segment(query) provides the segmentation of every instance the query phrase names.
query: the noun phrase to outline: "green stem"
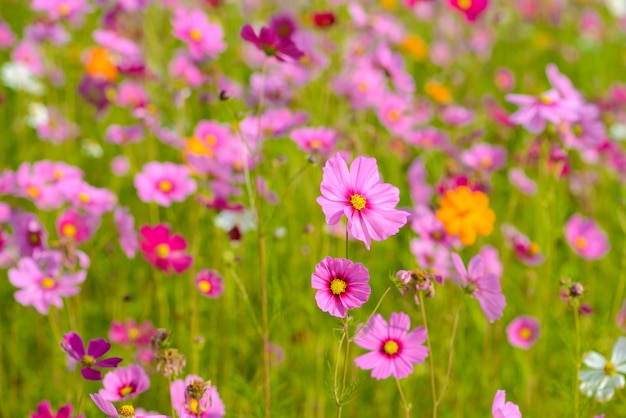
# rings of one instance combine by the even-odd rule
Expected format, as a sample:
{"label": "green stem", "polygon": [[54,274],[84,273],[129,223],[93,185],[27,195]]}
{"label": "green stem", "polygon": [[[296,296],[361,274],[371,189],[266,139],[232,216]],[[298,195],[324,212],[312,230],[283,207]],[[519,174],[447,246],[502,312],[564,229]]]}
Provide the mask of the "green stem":
{"label": "green stem", "polygon": [[82,402],[86,391],[87,381],[84,381],[84,382],[81,393],[80,393],[77,404],[76,405],[76,412],[77,416],[78,416],[81,410]]}
{"label": "green stem", "polygon": [[461,310],[463,306],[463,300],[457,310],[455,315],[451,337],[449,349],[448,365],[444,382],[441,389],[439,396],[436,402],[437,406],[438,406],[443,398],[445,392],[451,375],[453,357],[454,349],[454,343],[458,326],[459,319]]}
{"label": "green stem", "polygon": [[[344,359],[342,376],[342,380],[337,413],[337,418],[341,418],[343,403],[343,399],[345,388],[347,373],[349,358],[349,348],[350,344],[348,326],[347,319],[344,319],[344,336],[341,340],[345,339],[346,342],[345,347]],[[346,318],[348,317],[348,312],[346,312]]]}
{"label": "green stem", "polygon": [[418,292],[418,297],[419,299],[421,312],[424,325],[427,332],[427,343],[429,351],[428,355],[429,359],[430,376],[431,380],[431,386],[433,402],[433,418],[437,418],[438,399],[436,393],[436,388],[434,366],[433,353],[430,338],[430,331],[428,326],[427,319],[424,302],[424,298],[422,292]]}
{"label": "green stem", "polygon": [[579,307],[577,303],[574,307],[575,328],[576,350],[576,374],[574,380],[574,418],[579,418],[579,396],[578,379],[580,368],[580,328],[579,311]]}
{"label": "green stem", "polygon": [[410,417],[410,407],[407,402],[400,384],[398,379],[395,379],[396,383],[405,411],[405,417],[408,418]]}

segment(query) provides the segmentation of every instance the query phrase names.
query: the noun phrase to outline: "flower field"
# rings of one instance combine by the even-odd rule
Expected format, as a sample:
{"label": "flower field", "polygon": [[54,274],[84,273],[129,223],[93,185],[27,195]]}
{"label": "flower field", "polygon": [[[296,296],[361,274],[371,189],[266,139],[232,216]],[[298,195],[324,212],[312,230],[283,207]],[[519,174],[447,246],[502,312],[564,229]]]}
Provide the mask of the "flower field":
{"label": "flower field", "polygon": [[0,268],[4,277],[0,292],[0,417],[60,418],[125,417],[219,418],[224,417],[531,417],[606,418],[626,416],[626,2],[622,0],[522,0],[515,2],[479,0],[0,0]]}

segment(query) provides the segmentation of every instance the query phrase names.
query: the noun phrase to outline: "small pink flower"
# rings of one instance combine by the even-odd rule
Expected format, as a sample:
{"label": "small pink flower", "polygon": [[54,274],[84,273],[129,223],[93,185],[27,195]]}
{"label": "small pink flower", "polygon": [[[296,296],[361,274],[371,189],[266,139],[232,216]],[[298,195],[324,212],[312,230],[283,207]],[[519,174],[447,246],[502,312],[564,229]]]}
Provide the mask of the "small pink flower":
{"label": "small pink flower", "polygon": [[329,313],[333,316],[344,318],[348,310],[360,307],[367,301],[371,293],[371,289],[368,283],[370,278],[368,270],[360,263],[354,263],[349,260],[341,258],[332,258],[327,256],[317,265],[315,271],[312,275],[311,284],[313,288],[317,290],[315,297],[319,308],[323,311]]}
{"label": "small pink flower", "polygon": [[428,348],[422,345],[426,341],[427,331],[424,327],[418,327],[409,332],[410,326],[410,318],[406,313],[391,313],[389,324],[380,314],[376,314],[356,335],[354,341],[360,347],[371,351],[354,359],[355,363],[359,368],[366,370],[372,370],[371,377],[380,380],[392,376],[397,379],[404,378],[413,373],[414,365],[422,363],[428,355]]}
{"label": "small pink flower", "polygon": [[196,191],[196,182],[191,178],[188,170],[186,167],[172,163],[151,162],[144,165],[143,170],[135,176],[134,184],[137,189],[140,199],[145,202],[155,202],[162,206],[170,206],[172,202],[181,202]]}
{"label": "small pink flower", "polygon": [[336,155],[328,160],[323,169],[323,176],[320,188],[322,195],[316,199],[326,217],[326,222],[331,225],[335,224],[345,215],[348,221],[347,226],[354,238],[364,242],[368,251],[372,240],[381,241],[397,233],[402,226],[406,224],[409,213],[395,208],[399,201],[399,189],[387,183],[382,183],[375,158],[358,157],[353,161],[349,170],[346,162],[340,154]]}
{"label": "small pink flower", "polygon": [[520,315],[510,322],[506,329],[507,336],[509,343],[513,346],[527,350],[535,344],[540,335],[540,326],[539,322],[536,318],[528,316]]}
{"label": "small pink flower", "polygon": [[114,216],[114,221],[119,233],[119,242],[122,249],[127,257],[133,259],[139,247],[137,236],[134,227],[135,222],[134,218],[127,207],[119,207],[115,209]]}
{"label": "small pink flower", "polygon": [[381,99],[376,108],[379,121],[392,133],[398,135],[403,135],[409,132],[414,122],[409,113],[410,109],[410,105],[407,100],[399,96],[389,95]]}
{"label": "small pink flower", "polygon": [[113,321],[108,336],[111,341],[126,346],[134,346],[149,345],[151,341],[151,337],[156,333],[156,329],[152,325],[151,321],[146,321],[139,325],[132,319],[127,319],[122,323],[118,321]]}
{"label": "small pink flower", "polygon": [[80,180],[73,179],[59,183],[59,189],[70,203],[75,207],[86,211],[93,215],[99,216],[107,212],[112,210],[116,202],[116,197],[113,193],[106,189],[94,187]]}
{"label": "small pink flower", "polygon": [[[71,404],[67,404],[63,406],[58,409],[57,413],[53,413],[51,409],[49,401],[45,400],[40,403],[37,407],[37,411],[30,414],[30,418],[72,418],[72,410],[73,408]],[[77,418],[84,418],[84,415],[80,414]]]}
{"label": "small pink flower", "polygon": [[289,57],[295,60],[301,58],[304,54],[295,44],[290,37],[280,37],[272,28],[262,27],[258,36],[250,24],[246,24],[241,28],[240,37],[246,41],[251,43],[258,49],[262,51],[269,57],[273,56],[280,61],[285,61],[285,57]]}
{"label": "small pink flower", "polygon": [[512,247],[518,259],[528,266],[535,266],[541,264],[545,259],[544,255],[542,254],[539,246],[518,230],[514,226],[507,224],[503,224],[501,228],[503,234]]}
{"label": "small pink flower", "polygon": [[329,154],[335,147],[338,137],[337,133],[334,130],[322,127],[316,128],[305,127],[293,130],[290,136],[299,147],[302,150],[309,153],[317,152],[323,155]]}
{"label": "small pink flower", "polygon": [[111,171],[115,176],[119,177],[123,177],[127,175],[130,169],[130,162],[128,158],[124,155],[120,155],[112,159],[111,164]]}
{"label": "small pink flower", "polygon": [[187,247],[187,243],[182,236],[177,234],[171,235],[169,227],[162,224],[153,227],[146,225],[140,229],[141,240],[140,245],[145,258],[156,267],[165,272],[168,273],[172,270],[179,274],[189,268],[192,262],[192,257],[183,252]]}
{"label": "small pink flower", "polygon": [[469,22],[474,22],[486,9],[489,3],[489,0],[449,0],[449,4],[454,8],[458,10],[465,15],[466,20]]}
{"label": "small pink flower", "polygon": [[440,114],[441,119],[447,124],[454,126],[464,126],[470,123],[474,120],[475,116],[473,111],[464,107],[455,105],[451,105],[445,107]]}
{"label": "small pink flower", "polygon": [[515,75],[510,69],[506,68],[497,68],[494,79],[496,86],[502,91],[507,92],[512,90],[515,86]]}
{"label": "small pink flower", "polygon": [[507,152],[505,148],[498,146],[493,146],[488,144],[480,143],[473,146],[470,150],[464,151],[461,155],[462,162],[468,167],[474,170],[481,171],[489,174],[504,167],[506,163]]}
{"label": "small pink flower", "polygon": [[498,390],[495,395],[492,407],[492,412],[493,418],[522,418],[522,415],[520,411],[518,406],[509,401],[505,403],[505,391],[501,390]]}
{"label": "small pink flower", "polygon": [[173,58],[168,67],[169,74],[173,77],[183,79],[191,87],[197,87],[201,86],[204,80],[204,76],[199,68],[195,64],[190,54],[185,51],[179,51]]}
{"label": "small pink flower", "polygon": [[585,259],[590,260],[594,260],[602,258],[606,255],[610,248],[607,235],[597,224],[593,219],[586,218],[579,214],[575,214],[570,217],[565,226],[565,233],[566,239],[572,250]]}
{"label": "small pink flower", "polygon": [[61,237],[75,242],[77,245],[84,242],[91,238],[95,230],[99,224],[99,218],[78,211],[74,209],[68,209],[61,215],[57,221],[57,231]]}
{"label": "small pink flower", "polygon": [[223,282],[223,278],[215,271],[206,269],[202,269],[198,274],[195,281],[196,287],[201,294],[209,298],[218,298],[222,294],[224,290],[222,282]]}
{"label": "small pink flower", "polygon": [[181,8],[175,11],[175,17],[172,23],[174,35],[177,38],[187,43],[187,46],[192,57],[196,60],[201,61],[207,58],[215,58],[227,48],[224,42],[224,32],[221,26],[217,23],[210,22],[205,14],[200,10],[195,9],[188,11]]}
{"label": "small pink flower", "polygon": [[4,49],[10,47],[15,41],[15,35],[12,31],[10,26],[4,20],[0,19],[0,49]]}
{"label": "small pink flower", "polygon": [[100,398],[111,401],[117,401],[130,399],[135,397],[141,393],[145,392],[150,386],[150,381],[148,376],[141,366],[131,364],[127,367],[120,367],[108,373],[104,376],[103,383],[104,388],[99,391]]}
{"label": "small pink flower", "polygon": [[124,126],[113,124],[107,128],[105,135],[105,141],[120,145],[125,145],[142,141],[144,137],[144,130],[142,125],[132,125]]}
{"label": "small pink flower", "polygon": [[32,10],[44,12],[48,13],[48,18],[53,21],[66,19],[74,23],[80,22],[85,14],[89,12],[89,5],[86,0],[33,0],[31,6]]}
{"label": "small pink flower", "polygon": [[170,393],[173,408],[178,412],[180,418],[222,418],[225,414],[225,407],[215,386],[205,383],[205,390],[203,395],[200,399],[196,399],[189,395],[186,389],[195,382],[203,382],[201,377],[194,375],[188,375],[185,380],[179,379],[172,382],[170,386]]}

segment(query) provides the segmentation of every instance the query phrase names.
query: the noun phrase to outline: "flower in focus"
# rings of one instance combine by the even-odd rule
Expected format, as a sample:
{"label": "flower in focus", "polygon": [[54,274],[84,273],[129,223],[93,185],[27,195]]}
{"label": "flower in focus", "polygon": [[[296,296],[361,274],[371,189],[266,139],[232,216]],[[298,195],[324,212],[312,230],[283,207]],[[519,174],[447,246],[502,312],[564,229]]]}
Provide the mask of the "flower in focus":
{"label": "flower in focus", "polygon": [[520,411],[518,406],[509,401],[505,403],[505,396],[506,394],[504,390],[498,390],[495,395],[492,406],[492,414],[493,418],[522,418],[522,415]]}
{"label": "flower in focus", "polygon": [[406,313],[391,313],[389,323],[379,314],[374,315],[370,321],[356,335],[354,341],[360,347],[371,351],[354,359],[355,363],[359,368],[366,370],[372,370],[371,377],[380,380],[392,376],[397,379],[409,376],[413,371],[413,365],[422,363],[428,355],[428,348],[421,345],[426,341],[427,331],[424,327],[418,327],[409,332],[410,326],[410,318]]}
{"label": "flower in focus", "polygon": [[225,414],[225,407],[215,386],[211,385],[210,382],[204,382],[203,379],[195,375],[188,375],[184,381],[181,379],[173,381],[170,386],[170,393],[173,407],[179,414],[180,418],[194,417],[201,418],[222,418]]}
{"label": "flower in focus", "polygon": [[136,397],[137,395],[146,391],[150,385],[150,380],[143,368],[137,365],[132,364],[127,367],[121,367],[106,374],[102,383],[104,388],[98,392],[102,399],[113,401],[125,400]]}
{"label": "flower in focus", "polygon": [[209,298],[217,298],[222,294],[224,290],[222,282],[223,282],[223,278],[215,271],[206,269],[202,269],[198,274],[195,281],[196,287],[201,294]]}
{"label": "flower in focus", "polygon": [[468,186],[461,186],[446,192],[440,203],[440,208],[436,213],[436,217],[443,223],[448,234],[458,236],[463,244],[468,245],[475,243],[477,234],[486,236],[492,233],[495,217],[495,213],[489,207],[489,199],[486,194],[480,191],[472,191]]}
{"label": "flower in focus", "polygon": [[322,195],[316,199],[326,217],[326,222],[331,225],[336,224],[345,214],[347,218],[347,227],[354,238],[364,242],[367,249],[370,249],[371,240],[381,241],[397,233],[402,226],[406,224],[409,213],[395,208],[399,201],[399,189],[387,183],[382,183],[375,158],[358,157],[353,161],[349,170],[346,162],[340,154],[336,154],[324,165],[322,182],[320,187]]}
{"label": "flower in focus", "polygon": [[160,224],[153,227],[148,225],[144,226],[140,229],[140,246],[145,258],[156,267],[168,274],[172,269],[177,273],[181,273],[191,265],[192,257],[183,252],[188,246],[184,238],[178,234],[171,235],[169,227],[163,224]]}
{"label": "flower in focus", "polygon": [[452,261],[459,275],[461,285],[469,295],[477,299],[483,311],[491,323],[500,318],[506,305],[506,300],[502,292],[500,282],[498,278],[495,274],[485,272],[485,268],[482,256],[478,255],[472,258],[469,263],[467,271],[460,256],[455,253],[451,253]]}
{"label": "flower in focus", "polygon": [[319,308],[323,311],[329,313],[333,316],[344,318],[348,310],[360,307],[367,301],[371,293],[371,289],[368,283],[370,278],[368,270],[360,263],[354,263],[349,260],[341,258],[332,258],[327,256],[317,265],[311,281],[313,289],[318,290],[315,297]]}
{"label": "flower in focus", "polygon": [[597,224],[593,219],[586,218],[579,214],[575,214],[570,217],[565,226],[565,233],[566,239],[572,250],[585,259],[590,260],[595,260],[604,257],[610,248],[607,235]]}
{"label": "flower in focus", "polygon": [[536,318],[528,316],[520,315],[510,322],[506,329],[507,337],[510,344],[516,347],[524,349],[528,349],[534,345],[540,335],[540,326],[539,322]]}
{"label": "flower in focus", "polygon": [[82,338],[74,332],[70,332],[63,336],[65,341],[60,343],[61,347],[67,352],[71,359],[82,366],[81,371],[82,376],[87,380],[102,380],[102,373],[94,368],[116,368],[123,359],[118,357],[111,357],[96,361],[101,357],[105,355],[111,348],[111,344],[102,338],[90,340],[86,352]]}
{"label": "flower in focus", "polygon": [[181,202],[196,191],[196,182],[190,176],[188,169],[183,166],[168,162],[164,163],[155,162],[151,162],[144,165],[143,170],[135,176],[134,183],[139,195],[140,199],[145,202],[155,202],[162,206],[168,207],[173,202]]}
{"label": "flower in focus", "polygon": [[145,418],[149,417],[154,418],[170,418],[164,415],[139,415],[135,415],[135,410],[133,406],[129,405],[122,405],[118,411],[112,403],[113,402],[103,399],[99,394],[90,394],[90,396],[93,401],[100,410],[107,415],[107,418]]}
{"label": "flower in focus", "polygon": [[286,38],[280,37],[273,29],[266,27],[262,27],[258,36],[250,24],[247,24],[242,27],[240,34],[241,38],[253,44],[258,49],[262,51],[269,57],[274,56],[280,61],[285,61],[285,57],[289,57],[297,60],[301,58],[304,54],[294,43],[290,38]]}
{"label": "flower in focus", "polygon": [[620,336],[614,345],[610,360],[608,360],[600,354],[594,351],[590,351],[584,354],[583,358],[583,362],[589,369],[579,371],[580,389],[586,396],[590,397],[594,396],[600,402],[605,402],[610,400],[614,395],[616,389],[622,389],[625,385],[625,379],[623,375],[626,371],[626,338]]}
{"label": "flower in focus", "polygon": [[[37,411],[30,414],[30,418],[72,418],[72,411],[73,407],[69,404],[63,406],[58,409],[57,413],[53,413],[51,409],[50,402],[46,400],[41,402],[37,407]],[[75,418],[83,418],[85,417],[81,414]]]}
{"label": "flower in focus", "polygon": [[134,319],[128,319],[121,323],[118,321],[113,321],[108,336],[111,341],[126,346],[133,345],[137,346],[142,345],[147,345],[151,343],[151,338],[156,332],[150,321],[146,321],[139,326]]}

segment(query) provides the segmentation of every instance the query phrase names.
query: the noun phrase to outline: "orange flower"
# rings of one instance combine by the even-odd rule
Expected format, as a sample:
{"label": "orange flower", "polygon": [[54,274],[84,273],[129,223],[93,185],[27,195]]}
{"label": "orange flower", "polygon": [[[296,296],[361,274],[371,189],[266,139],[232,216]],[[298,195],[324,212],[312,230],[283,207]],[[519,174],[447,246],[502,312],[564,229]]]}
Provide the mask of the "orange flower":
{"label": "orange flower", "polygon": [[399,47],[401,50],[405,52],[415,60],[419,62],[425,61],[428,55],[428,48],[426,42],[422,38],[417,35],[407,35],[400,44]]}
{"label": "orange flower", "polygon": [[426,83],[425,88],[425,93],[438,103],[441,104],[446,104],[450,103],[452,98],[450,91],[446,86],[436,81],[431,80]]}
{"label": "orange flower", "polygon": [[468,245],[475,243],[477,234],[484,236],[488,235],[492,232],[495,219],[495,214],[489,207],[489,200],[486,194],[480,191],[472,191],[468,186],[460,186],[453,190],[448,190],[442,199],[440,204],[440,208],[435,215],[444,225],[445,229],[448,234],[458,236],[463,244]]}
{"label": "orange flower", "polygon": [[95,47],[88,50],[86,61],[86,69],[87,73],[96,78],[103,78],[112,81],[116,79],[118,74],[117,67],[111,54],[106,49],[99,47]]}

